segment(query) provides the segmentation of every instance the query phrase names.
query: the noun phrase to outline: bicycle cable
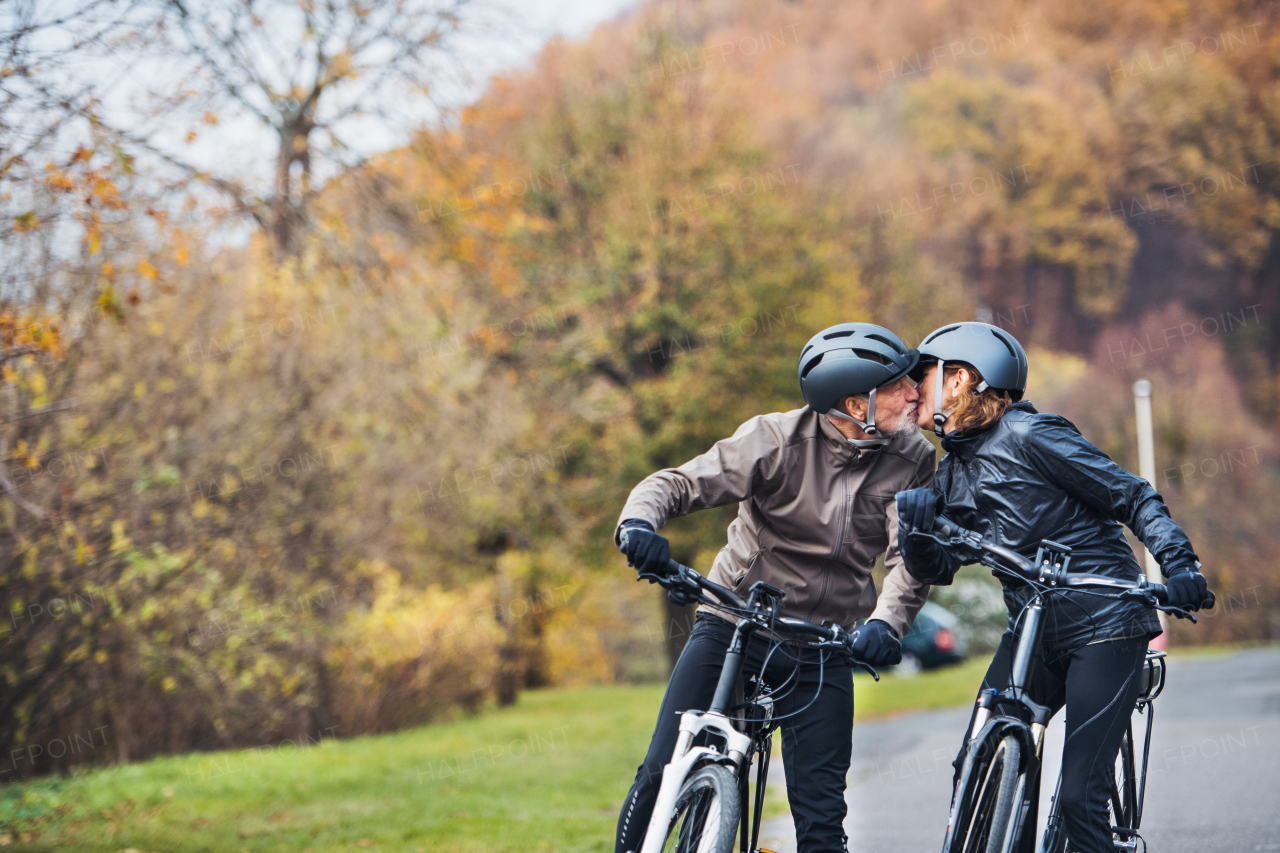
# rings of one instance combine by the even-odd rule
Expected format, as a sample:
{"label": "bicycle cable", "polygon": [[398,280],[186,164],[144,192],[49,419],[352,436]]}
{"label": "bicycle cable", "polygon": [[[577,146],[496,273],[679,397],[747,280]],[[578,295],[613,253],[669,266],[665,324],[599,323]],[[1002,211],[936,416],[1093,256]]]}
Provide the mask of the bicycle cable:
{"label": "bicycle cable", "polygon": [[[784,651],[795,663],[788,675],[777,687],[773,688],[769,694],[771,701],[775,703],[790,696],[801,685],[798,676],[801,667],[805,662],[800,658],[790,655],[789,651]],[[771,647],[759,669],[758,676],[763,676],[773,652],[790,642],[779,638]],[[731,721],[748,723],[756,721],[725,715]],[[775,717],[771,720],[779,720],[786,717]],[[819,691],[822,685],[819,681]],[[795,682],[791,684],[793,677]],[[814,699],[809,704],[816,699],[816,693]]]}
{"label": "bicycle cable", "polygon": [[[1119,598],[1119,596],[1080,588],[1052,587],[1035,580],[1029,579],[1017,572],[1003,567],[990,567],[993,575],[1000,579],[1002,575],[1007,576],[1032,589],[1036,594],[1024,604],[1011,630],[1016,631],[1027,608],[1039,597],[1045,604],[1048,616],[1054,620],[1054,627],[1057,628],[1057,610],[1047,608],[1051,596],[1062,593],[1073,592],[1110,598]],[[1089,624],[1089,642],[1093,641],[1099,630],[1095,615],[1069,596],[1053,600],[1068,602],[1079,609],[1081,613],[1087,617]],[[1050,663],[1061,659],[1065,655],[1058,655],[1045,662]]]}
{"label": "bicycle cable", "polygon": [[[789,650],[784,649],[783,653],[796,662],[786,680],[769,695],[775,704],[793,693],[801,686],[798,675],[801,667],[808,662],[791,654]],[[819,696],[824,685],[825,662],[828,653],[818,648],[819,653],[818,660],[819,674],[814,695],[804,706],[793,712],[779,716],[770,717],[771,728],[776,728],[776,724],[784,720],[801,714],[814,704]],[[774,652],[788,645],[795,644],[795,641],[778,638],[773,644],[760,668],[760,675],[764,674],[765,667]],[[788,690],[781,692],[783,687],[794,677],[796,678],[795,684]],[[730,721],[745,722],[756,722],[743,718],[727,717]]]}
{"label": "bicycle cable", "polygon": [[[797,716],[805,711],[815,703],[823,687],[823,679],[826,656],[826,652],[820,652],[818,661],[819,669],[819,675],[816,689],[814,695],[806,705],[792,713],[771,718],[773,723],[777,723],[789,718]],[[795,668],[798,672],[799,665]],[[797,687],[799,683],[797,680]]]}

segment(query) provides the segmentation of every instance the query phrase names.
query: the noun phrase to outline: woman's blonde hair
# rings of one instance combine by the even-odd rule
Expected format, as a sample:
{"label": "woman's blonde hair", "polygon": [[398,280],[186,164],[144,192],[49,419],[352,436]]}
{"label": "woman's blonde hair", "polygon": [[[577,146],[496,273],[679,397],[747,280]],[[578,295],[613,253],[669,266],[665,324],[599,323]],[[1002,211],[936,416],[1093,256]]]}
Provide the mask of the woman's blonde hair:
{"label": "woman's blonde hair", "polygon": [[[964,433],[987,428],[999,421],[1014,401],[1009,391],[989,387],[983,392],[977,392],[977,387],[984,381],[979,371],[972,366],[949,363],[944,367],[944,380],[956,374],[962,367],[969,372],[969,380],[960,388],[952,413],[957,431]],[[936,401],[936,405],[941,405],[941,401]]]}

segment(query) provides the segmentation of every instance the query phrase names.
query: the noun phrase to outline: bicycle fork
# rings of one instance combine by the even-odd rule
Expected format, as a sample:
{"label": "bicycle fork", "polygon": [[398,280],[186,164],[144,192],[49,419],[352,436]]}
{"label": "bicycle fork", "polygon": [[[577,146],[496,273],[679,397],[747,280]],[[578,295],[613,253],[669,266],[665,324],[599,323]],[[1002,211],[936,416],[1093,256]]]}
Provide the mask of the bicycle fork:
{"label": "bicycle fork", "polygon": [[682,714],[679,737],[672,761],[663,768],[662,780],[642,846],[639,853],[660,853],[673,815],[682,785],[697,764],[705,762],[724,763],[736,771],[740,759],[736,760],[708,747],[703,746],[693,747],[692,740],[705,729],[725,738],[730,755],[744,756],[750,747],[750,738],[734,729],[731,722],[722,713],[687,711]]}
{"label": "bicycle fork", "polygon": [[1023,616],[1024,623],[1011,670],[1011,695],[1032,713],[1032,721],[1029,727],[1031,747],[1025,766],[1025,771],[1020,775],[1015,792],[1015,801],[1018,806],[1003,847],[1007,852],[1016,849],[1023,834],[1027,817],[1034,814],[1039,791],[1039,782],[1045,734],[1050,714],[1049,709],[1032,700],[1028,695],[1034,673],[1043,665],[1041,648],[1044,626],[1044,603],[1037,599],[1029,604]]}

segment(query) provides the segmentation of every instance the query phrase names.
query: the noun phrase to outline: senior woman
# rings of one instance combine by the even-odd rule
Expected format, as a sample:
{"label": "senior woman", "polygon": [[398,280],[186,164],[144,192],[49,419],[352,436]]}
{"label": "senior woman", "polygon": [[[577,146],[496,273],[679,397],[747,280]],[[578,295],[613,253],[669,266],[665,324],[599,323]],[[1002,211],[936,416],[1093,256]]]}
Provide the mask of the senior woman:
{"label": "senior woman", "polygon": [[[900,550],[909,573],[924,584],[950,584],[960,561],[930,537],[911,534],[931,531],[936,512],[1030,559],[1045,538],[1070,546],[1073,570],[1135,580],[1141,570],[1121,527],[1126,524],[1161,563],[1173,605],[1194,611],[1207,598],[1207,584],[1190,542],[1150,483],[1119,467],[1063,417],[1038,411],[1023,399],[1029,365],[1021,344],[1005,330],[979,322],[952,323],[931,333],[920,346],[918,426],[936,431],[945,451],[932,487],[898,493]],[[1071,849],[1094,853],[1114,850],[1106,803],[1108,781],[1139,687],[1139,673],[1149,641],[1162,631],[1153,613],[1141,604],[1078,594],[1048,598],[1042,651],[1046,673],[1034,699],[1056,711],[1067,707],[1061,808]],[[1004,689],[1010,680],[1012,633],[1006,632],[980,688]],[[1033,592],[1025,586],[1004,586],[1011,627]],[[1033,814],[1024,825],[1023,850],[1035,843]]]}

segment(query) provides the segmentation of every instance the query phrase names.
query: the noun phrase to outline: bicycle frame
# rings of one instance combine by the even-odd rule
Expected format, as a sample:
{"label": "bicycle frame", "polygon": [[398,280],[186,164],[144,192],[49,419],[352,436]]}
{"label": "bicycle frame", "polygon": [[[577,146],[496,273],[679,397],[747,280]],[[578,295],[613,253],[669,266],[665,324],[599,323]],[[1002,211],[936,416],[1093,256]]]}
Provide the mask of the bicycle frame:
{"label": "bicycle frame", "polygon": [[[689,710],[682,713],[678,736],[671,760],[664,768],[658,793],[639,853],[660,853],[665,842],[670,821],[684,780],[701,765],[714,762],[731,768],[738,780],[743,809],[740,817],[744,849],[753,850],[758,837],[765,769],[775,724],[770,713],[750,735],[739,731],[727,714],[742,676],[748,641],[756,631],[774,626],[817,636],[829,644],[838,642],[844,631],[834,624],[820,626],[776,614],[777,604],[786,596],[784,591],[763,582],[754,583],[745,603],[731,591],[705,580],[695,572],[672,561],[672,577],[654,579],[670,590],[676,588],[707,603],[715,604],[701,594],[702,589],[712,593],[740,614],[723,663],[712,702],[706,711]],[[746,826],[749,815],[747,789],[751,759],[758,750],[762,756],[751,838],[747,838]],[[694,746],[695,739],[704,732],[724,740],[723,751],[712,746]],[[855,661],[857,665],[869,671],[879,681],[879,677],[873,668]]]}
{"label": "bicycle frame", "polygon": [[[982,542],[981,537],[939,516],[935,522],[946,539],[929,536],[943,545],[958,546],[963,553],[992,568],[994,572],[1031,584],[1036,594],[1025,607],[1015,627],[1016,639],[1008,687],[1001,690],[981,690],[965,748],[964,760],[949,818],[944,850],[951,848],[954,834],[967,820],[965,799],[961,796],[974,772],[982,745],[1014,733],[1024,745],[1015,797],[1016,810],[1008,824],[1001,847],[1008,852],[1023,837],[1025,819],[1034,806],[1030,795],[1037,792],[1043,757],[1044,734],[1052,712],[1028,697],[1031,677],[1043,667],[1041,646],[1046,596],[1056,589],[1091,587],[1114,590],[1113,597],[1142,601],[1150,606],[1195,620],[1189,612],[1167,605],[1167,590],[1163,585],[1149,583],[1145,575],[1134,581],[1069,572],[1072,548],[1044,539],[1033,562],[1001,546]],[[1127,836],[1120,849],[1135,849],[1142,813],[1154,711],[1152,703],[1164,685],[1163,653],[1149,653],[1142,672],[1146,683],[1135,706],[1148,716],[1141,778],[1136,780],[1133,766],[1124,767],[1127,779],[1135,781],[1132,827],[1114,827],[1115,833]],[[1052,807],[1042,853],[1054,849],[1060,822],[1061,774]],[[1215,598],[1210,592],[1201,606],[1212,608]],[[1133,741],[1131,720],[1129,734],[1131,765]],[[994,713],[1011,705],[1012,713]]]}

